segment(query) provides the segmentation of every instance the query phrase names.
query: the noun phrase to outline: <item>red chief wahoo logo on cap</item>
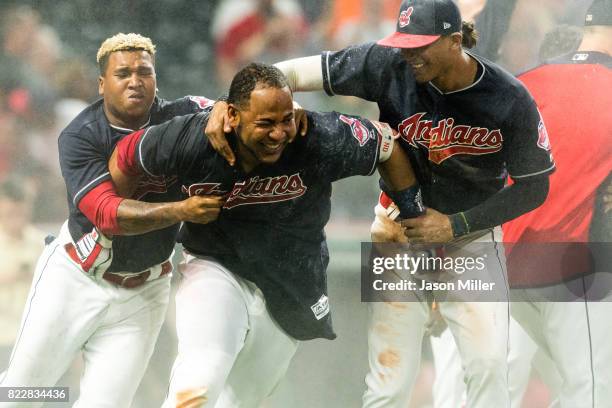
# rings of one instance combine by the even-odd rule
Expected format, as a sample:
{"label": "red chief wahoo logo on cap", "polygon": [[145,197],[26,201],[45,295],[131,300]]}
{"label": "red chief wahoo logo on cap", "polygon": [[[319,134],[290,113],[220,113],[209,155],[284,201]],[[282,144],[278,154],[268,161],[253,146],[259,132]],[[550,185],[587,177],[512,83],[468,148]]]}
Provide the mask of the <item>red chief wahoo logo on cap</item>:
{"label": "red chief wahoo logo on cap", "polygon": [[409,7],[409,8],[401,12],[399,18],[399,27],[403,27],[407,26],[410,22],[410,17],[414,10],[414,8],[413,7]]}
{"label": "red chief wahoo logo on cap", "polygon": [[402,0],[395,32],[380,40],[378,44],[383,46],[395,48],[419,48],[428,45],[432,43],[444,35],[449,35],[455,32],[461,32],[462,23],[459,9],[453,0]]}

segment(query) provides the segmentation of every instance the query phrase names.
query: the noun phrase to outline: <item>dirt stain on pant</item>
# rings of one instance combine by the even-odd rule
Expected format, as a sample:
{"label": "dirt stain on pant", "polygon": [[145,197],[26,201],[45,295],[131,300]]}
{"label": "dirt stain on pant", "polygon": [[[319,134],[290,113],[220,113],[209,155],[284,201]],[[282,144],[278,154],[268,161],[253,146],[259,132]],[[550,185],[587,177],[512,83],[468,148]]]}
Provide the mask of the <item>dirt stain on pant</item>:
{"label": "dirt stain on pant", "polygon": [[389,368],[397,368],[400,362],[400,357],[398,352],[394,349],[389,348],[382,352],[378,356],[378,362],[383,366]]}
{"label": "dirt stain on pant", "polygon": [[409,305],[408,304],[407,302],[385,302],[386,305],[392,308],[397,309],[401,311],[407,310]]}
{"label": "dirt stain on pant", "polygon": [[176,397],[176,408],[199,408],[204,406],[208,400],[207,396],[206,398],[207,387],[199,387],[177,392]]}

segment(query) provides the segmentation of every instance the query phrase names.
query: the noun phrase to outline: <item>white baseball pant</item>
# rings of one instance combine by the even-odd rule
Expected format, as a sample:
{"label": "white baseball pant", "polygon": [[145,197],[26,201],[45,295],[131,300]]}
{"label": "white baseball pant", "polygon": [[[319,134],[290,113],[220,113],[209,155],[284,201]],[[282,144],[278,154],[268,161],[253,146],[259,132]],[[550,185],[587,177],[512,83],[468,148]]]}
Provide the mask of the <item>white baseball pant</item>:
{"label": "white baseball pant", "polygon": [[[554,362],[562,382],[558,397],[561,408],[598,408],[609,407],[612,401],[612,343],[609,338],[612,330],[612,275],[608,272],[601,272],[568,282],[543,288],[533,289],[512,289],[516,293],[520,293],[525,302],[513,302],[512,315],[538,345]],[[557,302],[527,301],[531,299],[541,299],[542,294],[549,299],[559,298],[568,292],[568,287],[574,293],[580,293],[584,287],[596,290],[604,290],[597,301],[578,300],[571,302]]]}
{"label": "white baseball pant", "polygon": [[[540,377],[549,388],[552,403],[550,407],[555,406],[554,400],[559,393],[561,385],[561,381],[552,361],[543,353],[515,319],[511,318],[509,331],[510,335],[508,359],[509,374],[508,379],[511,402],[511,408],[521,408],[531,374],[532,367],[536,369]],[[449,408],[466,407],[464,375],[459,354],[450,330],[446,329],[440,337],[430,337],[436,374],[432,391],[434,408]]]}
{"label": "white baseball pant", "polygon": [[464,379],[464,372],[461,364],[461,360],[451,331],[447,328],[439,337],[431,336],[430,340],[432,351],[435,374],[434,382],[432,388],[433,408],[465,408],[466,390]]}
{"label": "white baseball pant", "polygon": [[[403,407],[409,404],[411,391],[420,368],[421,347],[429,312],[429,304],[425,300],[411,303],[385,302],[371,303],[368,333],[370,371],[366,377],[367,388],[363,397],[363,408],[392,407]],[[509,308],[506,302],[439,301],[439,311],[446,321],[458,347],[465,373],[467,406],[471,408],[490,407],[509,407],[507,355],[508,343]],[[372,242],[384,242],[395,237],[401,242],[401,228],[386,214],[391,213],[379,204],[375,209],[376,218],[372,226]],[[505,262],[502,244],[490,246],[486,254],[480,253],[486,260],[485,264],[489,274],[504,274]],[[491,232],[476,241],[470,242],[456,252],[453,256],[473,256],[475,250],[482,251],[482,242],[501,242],[501,229],[496,227],[495,232]]]}
{"label": "white baseball pant", "polygon": [[253,283],[234,274],[211,258],[198,258],[186,253],[185,260],[180,267],[182,278],[176,296],[176,322],[178,341],[178,354],[173,367],[167,399],[163,404],[163,408],[184,407],[196,408],[202,406],[219,408],[258,407],[265,398],[271,394],[284,376],[299,343],[282,330],[268,313],[262,292]]}
{"label": "white baseball pant", "polygon": [[[46,246],[39,259],[25,308],[20,330],[6,371],[0,375],[0,386],[28,386],[47,387],[54,386],[68,368],[79,352],[83,352],[84,368],[80,383],[79,397],[73,407],[92,408],[126,408],[130,406],[150,358],[167,309],[170,287],[170,273],[133,289],[120,288],[103,280],[95,280],[85,273],[68,257],[63,245],[71,240],[65,223],[58,238]],[[43,403],[0,403],[0,407],[39,407]]]}

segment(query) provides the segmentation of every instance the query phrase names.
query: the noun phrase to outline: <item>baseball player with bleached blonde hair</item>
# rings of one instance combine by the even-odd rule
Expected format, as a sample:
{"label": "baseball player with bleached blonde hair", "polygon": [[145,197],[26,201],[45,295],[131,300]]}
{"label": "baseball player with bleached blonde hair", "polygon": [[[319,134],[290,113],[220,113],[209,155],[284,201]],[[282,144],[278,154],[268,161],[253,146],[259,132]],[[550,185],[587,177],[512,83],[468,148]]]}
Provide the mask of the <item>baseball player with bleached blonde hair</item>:
{"label": "baseball player with bleached blonde hair", "polygon": [[[163,202],[179,188],[173,179],[162,177],[144,179],[133,197],[154,203],[145,213],[139,201],[119,197],[114,190],[107,164],[115,144],[128,134],[147,125],[163,123],[175,116],[209,110],[213,102],[205,98],[189,96],[171,102],[158,98],[154,63],[155,47],[150,39],[134,33],[114,35],[103,42],[97,56],[100,72],[98,83],[101,99],[86,108],[61,132],[59,139],[60,164],[67,189],[69,216],[56,239],[50,237],[37,265],[18,335],[7,369],[0,377],[0,387],[49,387],[55,385],[79,353],[83,353],[84,365],[76,406],[89,408],[104,407],[129,407],[144,374],[166,312],[170,288],[171,258],[180,221],[207,223],[217,218],[222,200],[217,197],[194,197],[178,202]],[[34,407],[42,405],[42,401],[15,400],[0,403],[1,407]]]}

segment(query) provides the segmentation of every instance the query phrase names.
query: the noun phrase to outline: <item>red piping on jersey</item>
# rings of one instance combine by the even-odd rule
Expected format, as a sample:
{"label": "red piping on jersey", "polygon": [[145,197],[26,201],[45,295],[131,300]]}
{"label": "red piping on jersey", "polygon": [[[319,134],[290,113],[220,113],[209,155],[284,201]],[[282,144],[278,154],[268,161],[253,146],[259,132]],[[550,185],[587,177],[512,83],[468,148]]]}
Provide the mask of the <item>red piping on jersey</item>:
{"label": "red piping on jersey", "polygon": [[128,135],[116,144],[117,158],[117,166],[122,173],[128,176],[135,176],[141,174],[141,170],[137,162],[136,151],[138,144],[146,129],[142,129]]}
{"label": "red piping on jersey", "polygon": [[109,235],[116,235],[122,232],[118,222],[117,216],[118,208],[123,198],[119,196],[116,192],[112,181],[108,180],[99,184],[82,197],[78,205],[79,210],[93,223],[100,232]]}

